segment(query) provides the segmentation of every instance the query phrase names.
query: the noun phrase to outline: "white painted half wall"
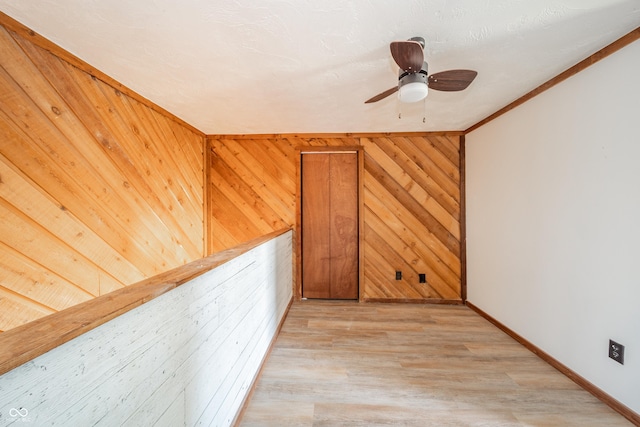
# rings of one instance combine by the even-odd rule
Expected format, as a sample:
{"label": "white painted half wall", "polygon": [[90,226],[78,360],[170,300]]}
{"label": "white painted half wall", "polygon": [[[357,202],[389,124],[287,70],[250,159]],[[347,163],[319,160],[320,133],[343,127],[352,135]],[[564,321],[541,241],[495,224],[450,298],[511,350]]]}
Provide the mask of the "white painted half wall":
{"label": "white painted half wall", "polygon": [[135,426],[230,425],[245,397],[292,298],[292,232],[290,231],[265,243],[197,278],[69,342],[11,371],[0,377],[0,425]]}
{"label": "white painted half wall", "polygon": [[[636,41],[574,76],[466,136],[466,176],[468,300],[497,320],[577,373],[635,412],[640,413],[640,194],[640,41]],[[626,346],[624,366],[608,358],[608,342],[610,338]]]}

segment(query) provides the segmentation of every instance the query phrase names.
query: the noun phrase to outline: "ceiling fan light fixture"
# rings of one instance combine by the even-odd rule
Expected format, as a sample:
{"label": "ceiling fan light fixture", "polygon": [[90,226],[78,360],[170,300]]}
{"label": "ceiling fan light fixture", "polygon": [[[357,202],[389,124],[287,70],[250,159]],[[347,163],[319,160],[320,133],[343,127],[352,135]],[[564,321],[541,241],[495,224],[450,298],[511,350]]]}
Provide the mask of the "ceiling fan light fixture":
{"label": "ceiling fan light fixture", "polygon": [[397,85],[365,101],[365,105],[379,101],[397,92],[399,101],[405,103],[411,103],[421,101],[427,97],[429,89],[438,91],[453,92],[462,91],[468,87],[478,74],[475,70],[457,69],[443,71],[430,75],[428,73],[428,65],[424,58],[425,39],[421,37],[414,37],[406,41],[394,41],[390,43],[390,50],[394,61],[399,67]]}
{"label": "ceiling fan light fixture", "polygon": [[398,97],[401,102],[407,103],[411,103],[420,101],[426,98],[428,94],[428,84],[421,82],[411,82],[400,86],[398,93]]}
{"label": "ceiling fan light fixture", "polygon": [[427,81],[428,77],[427,70],[428,66],[426,62],[423,62],[421,70],[417,72],[406,72],[402,70],[399,71],[398,92],[398,97],[401,102],[406,103],[411,103],[420,101],[426,98],[428,94],[428,85]]}

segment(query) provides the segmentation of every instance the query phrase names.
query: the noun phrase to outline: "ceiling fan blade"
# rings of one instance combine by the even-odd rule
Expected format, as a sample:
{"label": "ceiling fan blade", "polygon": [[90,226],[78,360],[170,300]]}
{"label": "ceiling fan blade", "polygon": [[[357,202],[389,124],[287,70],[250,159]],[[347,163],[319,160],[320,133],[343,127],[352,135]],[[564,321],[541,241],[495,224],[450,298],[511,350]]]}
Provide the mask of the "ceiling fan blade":
{"label": "ceiling fan blade", "polygon": [[430,89],[441,91],[460,91],[466,89],[475,78],[477,75],[477,71],[471,70],[455,69],[457,70],[450,70],[432,74],[428,76],[428,85]]}
{"label": "ceiling fan blade", "polygon": [[390,48],[392,56],[397,65],[404,71],[411,72],[418,72],[421,70],[424,60],[424,54],[422,45],[416,41],[411,40],[407,41],[395,41],[390,44]]}
{"label": "ceiling fan blade", "polygon": [[373,97],[366,101],[364,102],[367,103],[373,103],[385,98],[398,91],[398,86],[396,86],[383,92]]}

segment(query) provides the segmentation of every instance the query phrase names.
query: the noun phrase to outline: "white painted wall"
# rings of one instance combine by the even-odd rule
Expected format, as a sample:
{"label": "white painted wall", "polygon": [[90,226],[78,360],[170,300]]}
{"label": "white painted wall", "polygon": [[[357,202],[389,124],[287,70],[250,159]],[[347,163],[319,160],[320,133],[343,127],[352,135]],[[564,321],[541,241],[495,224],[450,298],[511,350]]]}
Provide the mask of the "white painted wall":
{"label": "white painted wall", "polygon": [[0,377],[0,425],[18,425],[109,426],[129,425],[134,426],[229,425],[235,417],[292,297],[292,232],[288,232],[169,292],[15,369]]}
{"label": "white painted wall", "polygon": [[[468,300],[636,412],[640,413],[640,189],[640,40],[609,57],[468,135],[466,141]],[[625,366],[620,365],[607,357],[609,338],[626,345]]]}

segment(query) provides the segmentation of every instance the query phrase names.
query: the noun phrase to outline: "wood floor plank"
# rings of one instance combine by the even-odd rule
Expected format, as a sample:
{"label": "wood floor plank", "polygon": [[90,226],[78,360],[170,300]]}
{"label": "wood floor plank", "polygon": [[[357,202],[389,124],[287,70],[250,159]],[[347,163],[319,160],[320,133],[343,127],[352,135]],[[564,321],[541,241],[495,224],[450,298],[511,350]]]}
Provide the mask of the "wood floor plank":
{"label": "wood floor plank", "polygon": [[302,301],[293,304],[240,423],[241,426],[367,426],[390,425],[417,426],[528,426],[532,425],[593,426],[629,426],[627,420],[465,306],[410,304],[371,304],[324,301]]}

